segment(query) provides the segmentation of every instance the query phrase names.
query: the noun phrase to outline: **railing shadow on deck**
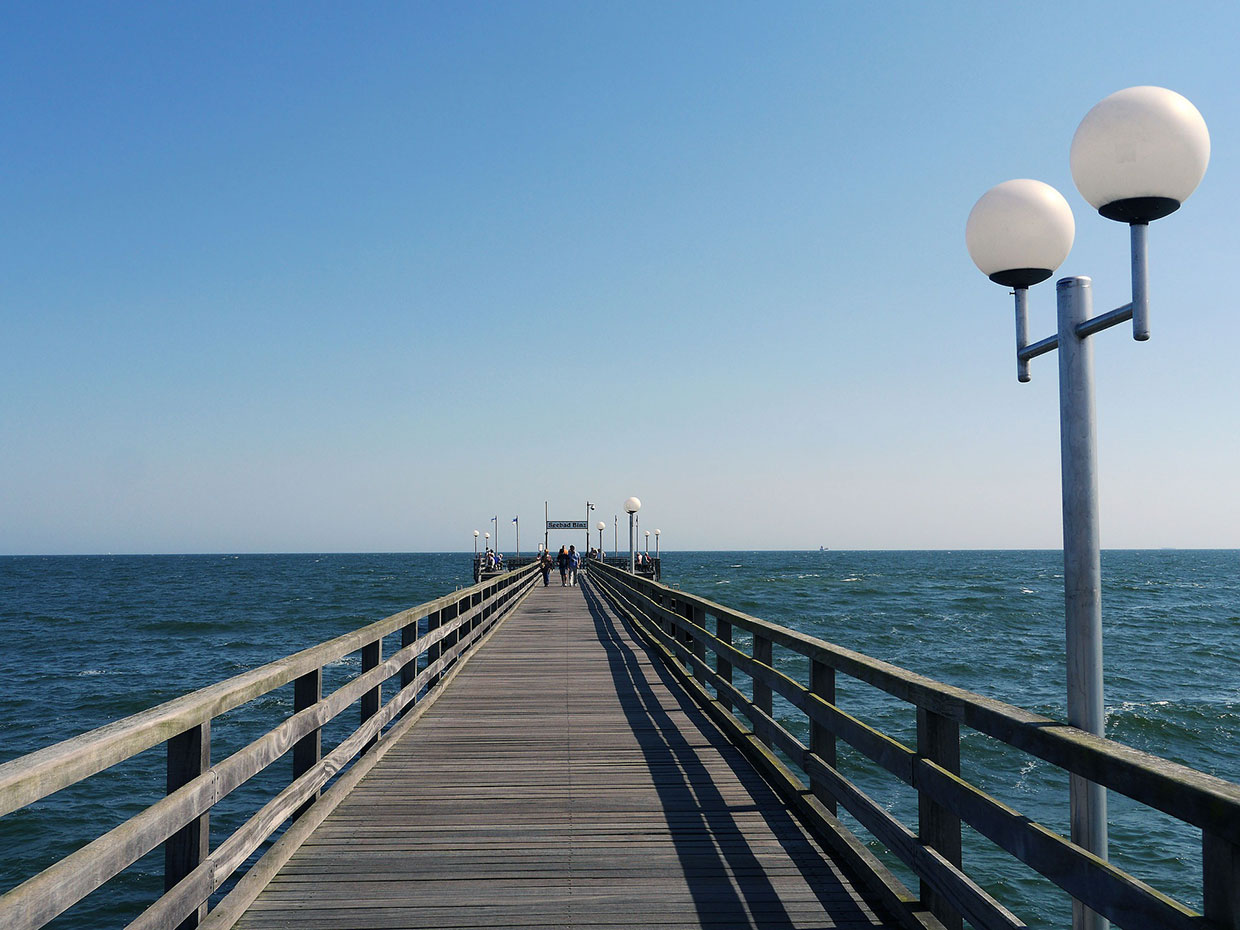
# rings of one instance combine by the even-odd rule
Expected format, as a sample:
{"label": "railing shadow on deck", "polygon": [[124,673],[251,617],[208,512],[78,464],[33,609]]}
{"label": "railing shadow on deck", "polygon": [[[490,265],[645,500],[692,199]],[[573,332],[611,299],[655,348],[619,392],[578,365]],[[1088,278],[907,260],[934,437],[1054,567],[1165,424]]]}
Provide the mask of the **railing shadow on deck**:
{"label": "railing shadow on deck", "polygon": [[[809,820],[823,823],[825,836],[842,835],[841,854],[863,856],[834,815],[840,806],[921,879],[921,900],[945,926],[1013,930],[1026,925],[977,885],[961,867],[961,822],[1120,927],[1129,930],[1240,930],[1240,786],[1007,704],[929,679],[814,637],[797,632],[607,566],[599,566],[591,578],[658,651],[715,721],[759,762],[792,807]],[[1014,749],[1096,783],[1202,831],[1204,916],[1007,806],[960,776],[960,729],[963,725]],[[903,701],[917,713],[917,747],[907,746],[843,711],[836,703],[837,672]],[[868,796],[837,767],[836,742],[840,740],[918,793],[919,825],[908,827]],[[773,695],[778,694],[807,719],[810,740],[804,743],[774,716]],[[808,660],[808,681],[799,681],[775,670],[775,646]],[[749,654],[733,645],[734,629],[750,634],[752,645]],[[733,684],[734,671],[749,679],[749,695]],[[917,903],[895,899],[893,908]]]}
{"label": "railing shadow on deck", "polygon": [[[615,629],[616,620],[603,609],[598,595],[586,584],[583,591],[598,639],[605,649],[615,690],[655,782],[655,789],[669,821],[699,823],[717,840],[710,848],[687,844],[688,834],[672,827],[671,836],[699,916],[704,924],[723,922],[734,928],[790,924],[791,918],[711,776],[679,727],[670,719],[642,673],[636,654]],[[801,828],[785,808],[782,801],[682,689],[669,670],[656,660],[651,666],[686,715],[728,765],[751,794],[775,836],[824,908],[837,920],[865,921],[867,916],[846,893],[846,887],[813,843],[798,838]],[[636,641],[638,633],[622,616],[620,621]]]}
{"label": "railing shadow on deck", "polygon": [[[442,684],[532,588],[537,576],[532,565],[409,609],[345,635],[0,765],[0,817],[21,809],[165,742],[167,749],[166,796],[0,896],[0,926],[7,930],[33,930],[50,922],[162,844],[165,850],[165,893],[128,925],[128,930],[189,930],[203,922],[216,928],[228,927],[240,909],[239,898],[259,884],[255,873],[272,869],[271,851],[207,914],[207,902],[282,828],[296,820],[289,833],[320,821],[356,776],[369,767],[440,693]],[[293,689],[292,713],[245,747],[218,761],[211,760],[211,721],[291,684]],[[214,849],[209,848],[208,817],[220,800],[285,756],[291,755],[291,780]],[[327,696],[322,695],[323,667],[360,652],[359,673]],[[351,707],[360,707],[358,725],[325,755],[321,743],[322,728]],[[399,634],[400,648],[384,661],[383,639]],[[387,703],[382,702],[383,685],[392,678],[400,685]]]}

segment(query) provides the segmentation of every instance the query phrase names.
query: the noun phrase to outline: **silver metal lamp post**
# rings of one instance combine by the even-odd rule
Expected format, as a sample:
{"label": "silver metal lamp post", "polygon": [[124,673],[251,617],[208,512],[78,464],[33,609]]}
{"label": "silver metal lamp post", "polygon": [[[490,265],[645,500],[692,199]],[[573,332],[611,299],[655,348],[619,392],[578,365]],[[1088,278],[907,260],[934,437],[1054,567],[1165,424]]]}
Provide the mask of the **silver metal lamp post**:
{"label": "silver metal lamp post", "polygon": [[661,533],[660,529],[656,528],[654,532],[656,544],[656,559],[660,558],[659,557],[659,537]]}
{"label": "silver metal lamp post", "polygon": [[478,530],[473,531],[474,543],[474,554],[476,558],[478,552],[477,548],[478,544],[478,539],[480,534]]}
{"label": "silver metal lamp post", "polygon": [[623,507],[629,515],[629,569],[631,573],[635,573],[635,529],[636,513],[641,508],[641,503],[639,499],[635,497],[630,497],[624,503]]}
{"label": "silver metal lamp post", "polygon": [[648,558],[649,552],[650,531],[645,531],[644,535],[645,539],[645,553]]}
{"label": "silver metal lamp post", "polygon": [[599,520],[596,527],[599,535],[599,559],[603,560],[603,544],[602,540],[604,531],[606,527],[606,523]]}
{"label": "silver metal lamp post", "polygon": [[587,500],[586,505],[585,528],[585,546],[582,552],[582,557],[584,558],[585,553],[588,552],[589,546],[589,520],[590,512],[594,510],[595,505]]}
{"label": "silver metal lamp post", "polygon": [[[1071,249],[1075,228],[1070,206],[1056,190],[1040,182],[1024,179],[1005,182],[989,190],[975,205],[966,226],[966,242],[975,264],[996,283],[1015,290],[1017,380],[1030,381],[1028,361],[1058,348],[1060,408],[1065,611],[1067,654],[1068,723],[1098,736],[1104,735],[1100,549],[1093,360],[1089,336],[1131,319],[1136,341],[1149,339],[1147,256],[1148,223],[1174,212],[1199,184],[1209,161],[1210,145],[1206,124],[1194,106],[1179,94],[1159,87],[1132,87],[1105,98],[1085,116],[1072,141],[1069,165],[1081,195],[1105,217],[1130,224],[1133,301],[1093,318],[1091,279],[1071,276],[1057,281],[1058,333],[1030,345],[1027,333],[1028,288],[1050,277]],[[1103,859],[1107,856],[1106,789],[1074,774],[1070,780],[1072,841]],[[1073,901],[1073,926],[1079,930],[1100,930],[1108,925],[1102,916]]]}

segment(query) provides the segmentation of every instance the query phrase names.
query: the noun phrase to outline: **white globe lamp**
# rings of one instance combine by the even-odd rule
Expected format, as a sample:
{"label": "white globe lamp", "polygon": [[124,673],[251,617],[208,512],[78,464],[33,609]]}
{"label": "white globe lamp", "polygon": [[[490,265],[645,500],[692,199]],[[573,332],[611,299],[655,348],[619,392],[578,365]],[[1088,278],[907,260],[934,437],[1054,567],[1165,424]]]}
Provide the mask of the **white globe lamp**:
{"label": "white globe lamp", "polygon": [[1069,254],[1074,240],[1075,226],[1071,208],[1061,194],[1047,183],[1029,179],[1017,179],[1004,182],[988,190],[974,205],[966,223],[966,245],[976,266],[993,281],[1005,287],[1026,288],[1049,278]]}
{"label": "white globe lamp", "polygon": [[641,503],[639,499],[635,497],[630,497],[623,503],[623,508],[629,515],[630,556],[629,563],[630,573],[635,572],[636,564],[635,551],[635,535],[634,516],[641,507]]}
{"label": "white globe lamp", "polygon": [[1174,212],[1196,190],[1208,166],[1211,148],[1208,129],[1199,111],[1188,99],[1173,91],[1157,86],[1137,86],[1118,91],[1103,99],[1088,112],[1075,132],[1070,151],[1070,170],[1080,194],[1106,218],[1131,224],[1144,224]]}

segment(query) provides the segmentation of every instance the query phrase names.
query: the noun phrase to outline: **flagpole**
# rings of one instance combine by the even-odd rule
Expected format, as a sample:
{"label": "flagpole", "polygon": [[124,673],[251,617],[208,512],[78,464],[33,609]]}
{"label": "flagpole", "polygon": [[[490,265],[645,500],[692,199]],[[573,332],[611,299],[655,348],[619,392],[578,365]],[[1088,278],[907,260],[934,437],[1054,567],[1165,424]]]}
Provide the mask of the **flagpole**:
{"label": "flagpole", "polygon": [[[516,526],[516,558],[520,559],[519,534],[519,516],[516,516],[513,521]],[[516,564],[514,560],[514,565]]]}

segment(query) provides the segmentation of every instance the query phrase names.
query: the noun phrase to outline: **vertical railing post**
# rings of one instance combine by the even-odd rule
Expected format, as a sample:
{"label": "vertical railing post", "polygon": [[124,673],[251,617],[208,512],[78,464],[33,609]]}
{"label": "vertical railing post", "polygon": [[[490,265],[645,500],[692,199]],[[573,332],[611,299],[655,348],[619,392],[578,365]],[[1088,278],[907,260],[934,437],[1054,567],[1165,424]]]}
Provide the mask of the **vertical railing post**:
{"label": "vertical railing post", "polygon": [[[316,728],[293,744],[292,759],[293,763],[292,778],[295,781],[315,766],[321,760],[321,728]],[[322,668],[317,668],[297,678],[294,682],[294,714],[314,706],[321,699],[322,679]],[[300,817],[320,795],[317,789],[301,806],[294,815],[294,819]]]}
{"label": "vertical railing post", "polygon": [[[210,768],[210,738],[211,724],[209,720],[167,740],[167,767],[166,790],[170,794],[201,775]],[[209,812],[205,812],[171,835],[165,842],[165,891],[170,890],[200,864],[210,853]],[[179,925],[178,930],[193,930],[205,915],[207,904],[203,903]]]}
{"label": "vertical railing post", "polygon": [[[418,671],[418,662],[419,658],[416,653],[411,659],[402,666],[400,677],[400,688],[403,692],[416,678]],[[415,619],[414,621],[404,626],[401,633],[401,650],[405,649],[417,642],[419,621]],[[411,700],[398,714],[402,717],[412,709],[415,701]]]}
{"label": "vertical railing post", "polygon": [[[810,665],[810,692],[833,706],[836,702],[836,673],[834,668],[813,658]],[[810,724],[810,751],[816,755],[827,765],[833,768],[837,767],[837,748],[836,737],[830,729],[811,719]],[[814,795],[834,815],[837,811],[836,802],[821,779],[811,777],[811,785]]]}
{"label": "vertical railing post", "polygon": [[[731,645],[733,638],[733,628],[731,622],[716,616],[716,637],[720,642]],[[728,683],[732,682],[733,667],[731,662],[720,654],[716,655],[716,671],[719,677]],[[731,711],[733,706],[731,700],[719,691],[718,696],[720,701],[727,710]]]}
{"label": "vertical railing post", "polygon": [[[764,713],[769,717],[773,715],[772,691],[770,686],[760,681],[755,674],[752,681],[753,693],[753,702],[756,708]],[[771,640],[754,631],[753,638],[753,657],[755,661],[769,667],[773,667],[773,652]],[[765,738],[761,741],[769,744],[769,740]]]}
{"label": "vertical railing post", "polygon": [[[364,693],[360,703],[360,724],[364,725],[366,721],[378,713],[381,700],[382,684],[377,684],[374,688]],[[376,667],[381,663],[382,649],[382,640],[380,639],[362,647],[362,675]],[[362,752],[368,751],[377,742],[378,734],[367,742]]]}
{"label": "vertical railing post", "polygon": [[[954,774],[960,773],[960,747],[959,724],[948,718],[920,707],[917,711],[918,754]],[[919,836],[923,843],[933,848],[958,869],[961,865],[961,821],[946,809],[919,792],[918,796]],[[922,902],[949,930],[959,930],[962,926],[961,916],[923,881],[921,885]]]}
{"label": "vertical railing post", "polygon": [[1240,930],[1240,847],[1208,832],[1203,832],[1203,883],[1204,915],[1207,920],[1227,930]]}
{"label": "vertical railing post", "polygon": [[[705,623],[705,610],[689,602],[681,601],[679,614],[695,626],[704,627]],[[705,642],[699,635],[689,631],[684,632],[684,641],[689,647],[693,655],[700,659],[704,659],[706,650]],[[694,666],[693,675],[701,683],[705,683],[706,677],[706,670],[704,665]]]}
{"label": "vertical railing post", "polygon": [[[439,628],[443,617],[448,611],[455,608],[444,608],[441,610],[430,613],[427,618],[427,633]],[[427,647],[427,667],[438,661],[441,653],[441,642],[437,642]],[[434,673],[427,679],[426,690],[432,689],[439,679],[438,673]]]}

